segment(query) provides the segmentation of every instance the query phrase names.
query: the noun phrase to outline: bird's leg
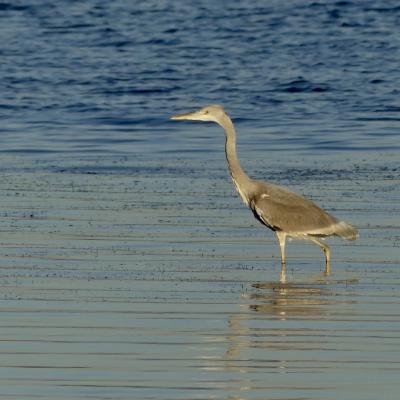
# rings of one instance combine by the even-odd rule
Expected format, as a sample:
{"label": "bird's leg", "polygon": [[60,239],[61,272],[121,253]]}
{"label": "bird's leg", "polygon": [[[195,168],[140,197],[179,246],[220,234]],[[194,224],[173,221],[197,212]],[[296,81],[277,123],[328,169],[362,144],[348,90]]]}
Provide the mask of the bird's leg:
{"label": "bird's leg", "polygon": [[276,234],[279,242],[281,253],[281,268],[280,279],[280,283],[285,283],[286,281],[286,264],[285,249],[286,233],[285,233],[281,231],[276,231]]}
{"label": "bird's leg", "polygon": [[276,231],[276,234],[279,242],[281,253],[281,260],[282,264],[286,264],[285,249],[285,247],[286,233],[285,233],[281,231]]}
{"label": "bird's leg", "polygon": [[309,236],[308,239],[319,246],[323,250],[325,257],[326,264],[325,267],[325,275],[328,276],[329,276],[331,272],[330,263],[330,249],[328,245],[320,241],[313,237]]}
{"label": "bird's leg", "polygon": [[281,285],[282,284],[286,283],[286,263],[281,263],[280,281]]}

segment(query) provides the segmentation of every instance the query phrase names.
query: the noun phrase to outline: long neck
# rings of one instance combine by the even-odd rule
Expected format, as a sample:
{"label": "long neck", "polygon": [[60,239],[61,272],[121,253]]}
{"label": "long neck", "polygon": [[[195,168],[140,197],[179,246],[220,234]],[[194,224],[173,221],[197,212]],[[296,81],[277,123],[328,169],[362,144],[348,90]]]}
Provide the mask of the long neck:
{"label": "long neck", "polygon": [[237,156],[236,147],[236,134],[235,129],[231,120],[228,115],[224,115],[223,119],[218,123],[223,127],[225,131],[226,137],[226,143],[225,148],[226,156],[230,173],[233,181],[238,191],[245,203],[248,203],[248,199],[245,193],[245,189],[249,187],[251,180],[242,169]]}

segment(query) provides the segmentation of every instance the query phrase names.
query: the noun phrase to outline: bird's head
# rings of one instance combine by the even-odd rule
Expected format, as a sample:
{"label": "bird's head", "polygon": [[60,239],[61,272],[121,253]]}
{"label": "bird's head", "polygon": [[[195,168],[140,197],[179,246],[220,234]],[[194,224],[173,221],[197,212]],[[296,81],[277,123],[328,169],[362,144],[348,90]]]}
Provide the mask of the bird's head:
{"label": "bird's head", "polygon": [[226,114],[222,106],[218,105],[208,105],[196,111],[182,114],[178,114],[171,117],[172,120],[188,120],[205,121],[209,121],[219,123]]}

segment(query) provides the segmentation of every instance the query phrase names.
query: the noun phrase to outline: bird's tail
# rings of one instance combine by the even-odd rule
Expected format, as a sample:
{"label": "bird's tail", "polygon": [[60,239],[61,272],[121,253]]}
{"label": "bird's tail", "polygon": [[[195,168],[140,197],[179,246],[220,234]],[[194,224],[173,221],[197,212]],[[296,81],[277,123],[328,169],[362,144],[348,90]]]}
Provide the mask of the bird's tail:
{"label": "bird's tail", "polygon": [[350,225],[343,221],[339,221],[335,226],[335,229],[334,234],[343,238],[343,239],[350,240],[356,240],[359,235],[357,230]]}

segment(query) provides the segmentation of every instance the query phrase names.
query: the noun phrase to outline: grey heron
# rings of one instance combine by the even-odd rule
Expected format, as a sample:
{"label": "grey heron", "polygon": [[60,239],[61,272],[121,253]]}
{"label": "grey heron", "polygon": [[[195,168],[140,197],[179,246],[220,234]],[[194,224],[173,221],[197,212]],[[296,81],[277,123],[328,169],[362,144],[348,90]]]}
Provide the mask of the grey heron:
{"label": "grey heron", "polygon": [[231,119],[220,105],[209,105],[197,111],[172,116],[171,120],[190,120],[215,122],[224,129],[226,137],[225,150],[229,171],[236,189],[243,201],[251,210],[258,221],[275,232],[280,246],[281,254],[281,273],[280,278],[281,282],[285,282],[286,276],[286,262],[285,249],[286,237],[311,241],[321,248],[325,256],[325,274],[330,275],[330,247],[319,239],[331,236],[338,236],[347,240],[355,240],[358,236],[357,230],[347,223],[336,218],[322,209],[313,202],[281,186],[274,184],[251,179],[243,170],[238,159],[236,149],[236,132]]}

